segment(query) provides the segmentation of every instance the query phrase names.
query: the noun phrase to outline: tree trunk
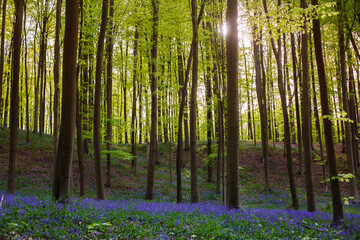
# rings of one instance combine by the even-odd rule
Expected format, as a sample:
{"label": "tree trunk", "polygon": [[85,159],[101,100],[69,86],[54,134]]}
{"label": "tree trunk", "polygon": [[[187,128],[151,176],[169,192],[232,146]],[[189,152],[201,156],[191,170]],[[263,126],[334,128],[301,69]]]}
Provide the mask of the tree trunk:
{"label": "tree trunk", "polygon": [[113,63],[112,59],[113,57],[113,37],[114,19],[113,21],[114,13],[114,0],[110,0],[109,24],[109,33],[107,49],[108,58],[107,65],[107,95],[106,93],[107,99],[107,131],[106,138],[107,142],[106,144],[108,153],[107,154],[106,180],[105,187],[111,187],[111,153],[110,153],[112,146],[111,142],[112,140],[112,103],[112,93],[113,79],[112,75],[113,73]]}
{"label": "tree trunk", "polygon": [[[310,213],[316,211],[314,195],[313,183],[312,170],[312,160],[311,137],[311,119],[310,121],[311,113],[311,104],[309,90],[310,92],[309,73],[308,50],[308,36],[306,24],[306,17],[304,17],[304,23],[303,30],[301,38],[301,48],[303,77],[302,84],[302,95],[303,101],[302,114],[303,118],[302,127],[304,150],[305,167],[306,181],[307,205],[307,209]],[[301,8],[306,9],[307,5],[305,0],[301,0]]]}
{"label": "tree trunk", "polygon": [[[284,138],[286,157],[287,161],[287,165],[289,180],[290,190],[292,198],[292,206],[295,210],[299,208],[299,202],[297,196],[295,182],[293,172],[292,158],[291,147],[291,138],[290,133],[288,113],[286,97],[283,80],[283,76],[281,58],[281,39],[279,36],[277,49],[275,45],[275,40],[271,37],[271,43],[277,64],[278,80],[278,86],[280,94],[282,108],[284,125]],[[265,13],[268,13],[266,4],[266,0],[263,0],[263,2]],[[280,2],[277,3],[280,5]]]}
{"label": "tree trunk", "polygon": [[198,77],[198,29],[199,23],[197,19],[197,0],[192,0],[191,5],[193,33],[193,57],[192,80],[191,92],[190,105],[190,146],[191,168],[191,202],[196,204],[199,200],[198,177],[198,165],[196,153],[196,149],[197,143],[196,145],[197,137],[196,131],[197,115],[197,99]]}
{"label": "tree trunk", "polygon": [[22,28],[23,16],[23,10],[24,0],[19,0],[15,2],[15,14],[16,18],[15,23],[13,40],[14,38],[13,61],[12,86],[11,87],[11,98],[10,121],[10,130],[9,163],[8,187],[7,190],[8,192],[14,194],[16,187],[16,172],[17,150],[18,131],[19,119],[18,113],[19,103],[19,89],[20,67],[21,41]]}
{"label": "tree trunk", "polygon": [[326,161],[324,158],[322,139],[321,133],[320,122],[318,107],[316,92],[315,81],[315,71],[314,66],[313,55],[312,44],[310,47],[311,71],[312,77],[313,106],[316,123],[316,128],[320,150],[320,162],[322,166],[323,174],[323,179],[325,187],[324,188],[324,192],[327,193],[328,191],[328,187],[326,169]]}
{"label": "tree trunk", "polygon": [[183,166],[183,145],[182,124],[184,115],[186,93],[187,91],[187,86],[189,79],[189,74],[192,60],[193,56],[193,45],[191,45],[190,51],[187,63],[187,66],[185,74],[185,80],[184,82],[183,75],[183,67],[182,60],[180,61],[179,68],[180,66],[179,73],[179,80],[181,87],[179,95],[180,97],[180,105],[178,121],[178,137],[177,144],[178,144],[177,148],[176,163],[177,185],[177,203],[181,202],[182,200],[182,190],[181,173],[181,169]]}
{"label": "tree trunk", "polygon": [[239,159],[239,108],[238,85],[238,41],[237,18],[238,11],[237,10],[237,0],[229,0],[227,3],[227,8],[226,19],[228,30],[226,37],[227,74],[227,140],[227,169],[229,193],[228,200],[228,208],[239,208]]}
{"label": "tree trunk", "polygon": [[100,120],[100,116],[101,84],[101,80],[103,59],[104,43],[106,29],[108,6],[108,0],[103,0],[102,11],[102,17],[101,22],[100,33],[98,41],[96,61],[96,73],[95,77],[96,77],[95,87],[94,110],[94,121],[93,130],[94,152],[95,167],[96,179],[97,199],[101,200],[105,200],[105,192],[104,188],[102,171],[101,162],[101,145],[100,141],[101,135],[100,137],[101,127]]}
{"label": "tree trunk", "polygon": [[133,156],[131,167],[134,168],[135,174],[136,174],[137,163],[136,154],[136,123],[135,125],[136,117],[136,100],[137,102],[136,95],[136,87],[138,76],[137,78],[138,72],[137,68],[138,64],[138,41],[139,35],[137,26],[135,26],[134,50],[134,63],[133,84],[133,96],[132,109],[131,130],[131,152]]}
{"label": "tree trunk", "polygon": [[46,62],[47,40],[48,42],[47,26],[49,17],[47,16],[48,8],[48,0],[45,0],[45,9],[43,13],[44,15],[42,21],[41,31],[40,38],[40,50],[39,57],[38,72],[38,76],[40,79],[39,110],[40,110],[39,115],[39,133],[41,137],[44,132],[45,128],[45,106],[46,84]]}
{"label": "tree trunk", "polygon": [[58,148],[55,165],[53,188],[53,197],[57,200],[59,200],[64,203],[68,202],[71,196],[72,170],[72,160],[74,139],[76,116],[76,91],[77,87],[76,82],[76,66],[78,42],[78,1],[66,1],[65,31],[64,42],[63,71],[63,84],[62,97],[61,124],[60,128]]}
{"label": "tree trunk", "polygon": [[56,156],[58,140],[59,117],[59,101],[60,95],[59,91],[60,73],[60,40],[61,18],[61,10],[62,0],[57,0],[56,7],[56,25],[55,36],[54,57],[54,110],[53,108],[54,114],[54,121],[53,142],[54,156]]}
{"label": "tree trunk", "polygon": [[157,108],[158,103],[157,92],[157,66],[158,44],[158,40],[159,10],[159,0],[152,0],[153,14],[153,31],[152,38],[151,61],[151,70],[150,74],[151,78],[151,123],[150,142],[150,146],[149,157],[147,165],[147,177],[146,200],[153,200],[154,196],[154,180],[155,164],[157,156],[157,112],[158,106]]}
{"label": "tree trunk", "polygon": [[262,44],[259,44],[256,39],[255,32],[256,32],[254,28],[253,33],[253,39],[255,70],[255,76],[256,90],[259,107],[260,114],[261,128],[262,152],[262,159],[264,163],[264,167],[265,185],[264,187],[265,191],[270,191],[269,163],[268,158],[268,125],[267,114],[266,91],[266,83],[265,72],[261,76],[262,71],[261,67],[262,57]]}
{"label": "tree trunk", "polygon": [[78,157],[79,173],[80,177],[79,181],[80,191],[80,197],[85,196],[85,188],[86,190],[85,183],[85,171],[83,155],[84,151],[82,141],[82,133],[81,128],[82,122],[81,124],[80,109],[80,105],[79,90],[77,90],[77,94],[76,111],[76,122],[77,142],[77,151]]}
{"label": "tree trunk", "polygon": [[179,69],[179,82],[181,86],[181,90],[179,90],[180,106],[180,112],[178,118],[178,131],[176,159],[176,163],[177,191],[177,203],[183,202],[182,201],[182,179],[181,172],[183,157],[183,152],[182,148],[183,144],[182,125],[183,115],[181,111],[183,111],[184,107],[183,103],[182,105],[183,99],[182,101],[183,97],[182,91],[183,93],[185,87],[183,81],[183,70],[182,57],[179,53],[178,57],[179,61],[178,65]]}
{"label": "tree trunk", "polygon": [[[340,66],[341,80],[342,92],[343,108],[347,115],[346,117],[349,118],[351,113],[350,112],[348,90],[348,86],[347,88],[348,82],[346,72],[346,54],[345,47],[344,24],[344,18],[343,13],[344,15],[342,4],[343,0],[337,0],[337,9],[339,13],[338,18],[338,28],[339,44]],[[354,177],[349,179],[350,181],[350,195],[355,198],[352,200],[355,202],[359,202],[359,197],[357,191],[355,175],[354,162],[354,151],[352,143],[353,141],[352,139],[351,126],[349,121],[345,121],[345,143],[347,159],[347,164],[348,170]]]}
{"label": "tree trunk", "polygon": [[[125,67],[125,75],[124,79],[123,88],[124,100],[123,98],[124,104],[124,114],[125,138],[125,143],[128,143],[128,139],[127,124],[127,97],[126,93],[127,87],[127,62],[126,60]],[[126,53],[125,57],[127,60],[128,54],[128,42],[126,42]]]}
{"label": "tree trunk", "polygon": [[292,60],[293,70],[294,86],[295,104],[297,132],[298,149],[299,159],[299,171],[303,176],[304,172],[304,163],[302,146],[301,121],[300,111],[299,100],[298,85],[297,64],[296,50],[295,43],[295,38],[293,33],[291,33],[291,44]]}
{"label": "tree trunk", "polygon": [[2,13],[2,19],[1,38],[0,57],[0,122],[3,122],[1,121],[3,110],[2,108],[3,104],[2,100],[3,84],[3,76],[4,70],[5,52],[5,33],[6,19],[6,15],[7,11],[6,10],[7,4],[7,0],[4,0],[3,4]]}
{"label": "tree trunk", "polygon": [[[26,36],[27,36],[26,26],[24,23],[24,44],[25,52],[24,56],[25,76],[25,82],[26,108],[26,142],[29,143],[30,141],[30,128],[29,109],[29,88],[28,69],[27,57],[28,55],[28,47],[27,40]],[[26,22],[26,18],[27,14],[26,9],[26,3],[24,6],[24,22]],[[0,112],[1,114],[1,109]],[[1,99],[1,95],[0,97]],[[1,106],[1,102],[0,104]]]}
{"label": "tree trunk", "polygon": [[[207,138],[207,181],[212,183],[213,179],[213,159],[211,158],[210,157],[212,153],[212,128],[213,124],[212,117],[212,96],[211,75],[211,70],[210,63],[211,65],[210,56],[210,47],[208,46],[212,43],[208,40],[206,43],[206,66],[207,64],[206,71],[205,79],[206,97],[206,116]],[[205,30],[205,26],[203,23],[203,27]]]}
{"label": "tree trunk", "polygon": [[[321,36],[320,21],[317,17],[313,21],[313,31],[314,37],[315,51],[317,66],[319,81],[322,112],[322,115],[328,117],[323,117],[324,131],[326,146],[327,155],[327,159],[329,164],[329,173],[332,196],[333,216],[333,220],[332,225],[337,226],[343,223],[344,219],[342,202],[339,183],[336,162],[336,158],[334,145],[333,138],[333,124],[331,118],[332,115],[329,107],[328,92],[325,70],[322,51],[322,43]],[[318,0],[312,0],[311,2],[314,6],[318,5]]]}

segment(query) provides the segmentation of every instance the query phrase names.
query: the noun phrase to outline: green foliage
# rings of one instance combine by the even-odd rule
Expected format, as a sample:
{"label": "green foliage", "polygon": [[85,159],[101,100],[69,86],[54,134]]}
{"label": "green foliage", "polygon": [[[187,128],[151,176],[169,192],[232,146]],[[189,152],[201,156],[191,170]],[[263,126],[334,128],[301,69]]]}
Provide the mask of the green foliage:
{"label": "green foliage", "polygon": [[[335,180],[336,179],[340,182],[350,182],[350,179],[354,178],[354,175],[350,173],[344,174],[339,173],[338,176],[335,176],[331,178],[331,180]],[[329,182],[330,182],[330,178],[327,178],[326,181]]]}
{"label": "green foliage", "polygon": [[104,156],[105,155],[109,153],[114,157],[117,158],[119,158],[126,161],[130,161],[135,157],[130,153],[126,152],[122,150],[118,150],[114,149],[116,150],[109,150],[111,151],[106,150],[102,150],[101,152]]}
{"label": "green foliage", "polygon": [[325,157],[322,161],[319,155],[316,155],[314,158],[314,160],[317,164],[321,166],[325,166],[327,161],[326,161]]}
{"label": "green foliage", "polygon": [[328,115],[323,115],[322,118],[325,119],[330,119],[335,125],[336,121],[341,121],[351,123],[353,123],[353,119],[352,121],[351,119],[346,117],[347,115],[348,114],[344,111],[340,111],[338,114],[339,117],[338,117],[331,115],[332,116]]}

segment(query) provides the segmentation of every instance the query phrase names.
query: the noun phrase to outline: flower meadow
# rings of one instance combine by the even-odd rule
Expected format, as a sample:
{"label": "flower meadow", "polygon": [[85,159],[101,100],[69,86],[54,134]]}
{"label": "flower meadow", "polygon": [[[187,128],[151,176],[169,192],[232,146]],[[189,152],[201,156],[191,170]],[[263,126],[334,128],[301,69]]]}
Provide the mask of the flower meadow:
{"label": "flower meadow", "polygon": [[75,198],[72,203],[64,205],[55,202],[48,196],[37,196],[30,194],[7,195],[1,192],[0,199],[0,239],[116,239],[360,239],[360,214],[345,214],[345,224],[338,228],[331,228],[332,213],[298,211],[283,209],[269,209],[250,207],[243,207],[237,210],[229,210],[220,204],[203,202],[198,204],[182,203],[178,204],[169,202],[152,202],[136,199],[115,199],[100,201],[88,198]]}

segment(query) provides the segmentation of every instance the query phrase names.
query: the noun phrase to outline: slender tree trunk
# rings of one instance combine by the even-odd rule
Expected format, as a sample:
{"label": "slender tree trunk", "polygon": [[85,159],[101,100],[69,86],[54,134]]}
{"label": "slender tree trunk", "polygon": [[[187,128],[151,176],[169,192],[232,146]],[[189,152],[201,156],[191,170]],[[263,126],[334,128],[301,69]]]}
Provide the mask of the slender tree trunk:
{"label": "slender tree trunk", "polygon": [[262,53],[261,55],[262,49],[262,44],[259,44],[256,39],[255,32],[256,32],[254,28],[253,35],[254,56],[255,66],[255,78],[257,97],[259,105],[260,116],[261,120],[261,129],[262,151],[262,156],[264,164],[265,185],[264,187],[265,191],[270,191],[269,163],[268,158],[268,125],[267,114],[266,91],[266,85],[265,72],[261,76],[262,69],[261,71]]}
{"label": "slender tree trunk", "polygon": [[[26,39],[27,34],[26,27],[24,23],[24,44],[25,52],[24,56],[25,76],[25,82],[26,102],[26,142],[29,143],[30,141],[30,128],[29,109],[29,88],[28,69],[28,64],[27,60],[28,52],[27,37]],[[26,9],[26,4],[24,4],[24,22],[26,22],[26,18],[27,14]],[[1,106],[1,102],[0,104]],[[0,112],[1,113],[1,109]]]}
{"label": "slender tree trunk", "polygon": [[11,49],[9,54],[8,63],[10,67],[10,71],[6,73],[6,84],[7,88],[6,89],[6,93],[4,109],[3,125],[6,126],[7,126],[8,122],[9,104],[9,96],[11,80],[11,74],[13,66],[10,66],[12,57],[12,52],[13,50]]}
{"label": "slender tree trunk", "polygon": [[24,0],[19,0],[15,2],[15,20],[14,33],[13,40],[14,38],[13,69],[12,77],[11,98],[10,121],[10,131],[9,164],[8,186],[7,191],[10,193],[14,193],[16,188],[16,171],[17,151],[17,147],[19,118],[18,114],[19,104],[19,89],[20,67],[21,41],[22,28],[23,16],[23,10]]}
{"label": "slender tree trunk", "polygon": [[293,101],[293,97],[290,84],[289,70],[288,63],[287,48],[286,44],[287,40],[286,38],[286,34],[284,32],[283,36],[284,52],[284,61],[285,71],[284,69],[285,82],[288,94],[289,102],[289,119],[290,123],[291,139],[292,144],[296,144],[296,138],[294,112]]}
{"label": "slender tree trunk", "polygon": [[213,68],[214,88],[213,87],[214,94],[217,98],[217,113],[216,127],[218,147],[217,151],[216,166],[217,177],[216,178],[216,193],[219,194],[221,193],[221,181],[222,157],[224,141],[223,127],[223,122],[222,103],[220,90],[218,78],[218,66],[216,54],[216,30],[211,29],[211,25],[209,21],[207,25],[207,26],[212,35],[211,40],[210,38],[212,48],[213,56],[213,60],[214,64]]}
{"label": "slender tree trunk", "polygon": [[40,79],[40,83],[39,108],[39,133],[41,137],[44,132],[45,126],[45,98],[46,90],[45,92],[46,86],[46,57],[47,45],[48,33],[47,35],[48,13],[48,0],[45,0],[45,9],[43,14],[44,14],[42,22],[41,31],[40,38],[41,36],[40,43],[40,48],[38,72],[38,76]]}
{"label": "slender tree trunk", "polygon": [[152,38],[151,61],[151,70],[150,74],[151,80],[151,121],[150,144],[149,157],[147,165],[147,177],[146,200],[153,200],[154,196],[154,180],[155,164],[157,156],[157,112],[158,106],[157,108],[158,103],[157,92],[157,66],[158,44],[158,36],[159,14],[159,0],[152,0],[153,14],[153,31]]}
{"label": "slender tree trunk", "polygon": [[192,80],[191,92],[190,105],[190,146],[191,168],[191,202],[196,204],[199,200],[198,175],[198,165],[196,153],[196,149],[197,143],[196,145],[197,137],[196,131],[197,115],[197,99],[198,77],[198,29],[199,23],[197,17],[197,0],[192,0],[191,5],[193,33],[193,57]]}
{"label": "slender tree trunk", "polygon": [[[326,146],[327,155],[327,159],[329,164],[329,173],[332,196],[333,216],[333,220],[332,225],[335,226],[341,225],[344,219],[342,202],[339,183],[336,162],[336,158],[334,145],[333,138],[333,124],[331,120],[332,115],[329,107],[328,92],[325,70],[322,51],[322,42],[321,37],[320,20],[317,18],[313,18],[313,31],[314,37],[315,51],[317,66],[319,81],[322,112],[322,116],[329,116],[327,117],[323,117],[324,131]],[[314,6],[318,5],[318,0],[312,0],[311,2]]]}
{"label": "slender tree trunk", "polygon": [[80,109],[80,105],[79,90],[77,90],[77,94],[76,111],[76,122],[77,142],[77,150],[78,158],[79,172],[80,178],[79,182],[80,190],[80,197],[85,196],[86,187],[85,186],[85,171],[83,154],[84,152],[82,141],[82,135],[81,128],[82,122],[81,124]]}
{"label": "slender tree trunk", "polygon": [[304,163],[302,145],[302,138],[301,121],[299,101],[298,85],[297,64],[296,50],[295,43],[295,38],[293,33],[291,33],[291,45],[292,59],[293,71],[294,85],[295,105],[296,116],[297,134],[298,147],[299,157],[299,171],[303,176],[304,172]]}
{"label": "slender tree trunk", "polygon": [[114,0],[110,0],[109,23],[109,29],[110,27],[109,33],[107,49],[108,56],[107,67],[107,95],[106,93],[107,99],[107,131],[106,138],[107,142],[106,144],[108,153],[107,154],[106,180],[105,187],[111,187],[111,153],[110,153],[112,146],[111,142],[112,140],[112,104],[113,76],[112,78],[113,70],[113,60],[112,62],[113,54],[113,37],[114,19],[113,21],[114,15]]}
{"label": "slender tree trunk", "polygon": [[[178,142],[176,159],[177,183],[177,203],[181,202],[182,200],[182,190],[181,173],[181,169],[183,165],[183,144],[182,125],[184,113],[185,105],[185,101],[187,89],[187,85],[189,80],[189,74],[193,56],[193,45],[191,45],[190,51],[187,63],[187,66],[185,74],[185,80],[183,83],[183,71],[182,67],[179,70],[179,80],[181,79],[180,83],[181,87],[180,92],[180,105],[178,121]],[[180,66],[183,66],[182,63]]]}
{"label": "slender tree trunk", "polygon": [[3,87],[3,80],[4,70],[5,52],[5,33],[6,19],[6,15],[7,11],[6,10],[7,4],[7,0],[4,0],[3,4],[2,13],[2,19],[1,38],[0,59],[0,122],[2,122],[1,119],[3,111],[2,107],[3,107],[2,97]]}
{"label": "slender tree trunk", "polygon": [[[126,59],[125,68],[125,74],[123,86],[124,97],[123,102],[124,100],[124,114],[125,138],[125,143],[128,143],[128,139],[127,124],[127,91],[127,61]],[[127,60],[128,54],[128,42],[126,42],[126,53],[125,57]]]}
{"label": "slender tree trunk", "polygon": [[60,39],[61,17],[61,10],[62,0],[57,0],[56,7],[56,25],[55,36],[54,57],[54,110],[53,108],[54,114],[54,122],[53,141],[54,157],[56,156],[58,141],[59,116],[59,102],[60,94],[59,90],[60,74]]}
{"label": "slender tree trunk", "polygon": [[185,141],[184,150],[186,151],[190,150],[190,146],[189,127],[189,113],[188,100],[188,93],[186,92],[185,98],[185,102],[184,119],[183,123],[184,125],[184,135]]}
{"label": "slender tree trunk", "polygon": [[137,71],[138,61],[138,41],[139,35],[137,26],[135,26],[134,50],[134,63],[133,84],[133,96],[132,109],[131,130],[131,152],[133,156],[132,163],[132,165],[131,165],[134,169],[136,174],[137,163],[136,154],[136,123],[135,125],[136,117],[136,100],[137,102],[136,95],[136,89],[138,70]]}
{"label": "slender tree trunk", "polygon": [[324,190],[325,193],[328,192],[328,187],[326,169],[326,161],[324,158],[324,154],[322,140],[320,124],[320,121],[318,107],[316,90],[315,83],[315,72],[314,66],[313,55],[312,44],[310,47],[311,54],[310,52],[311,64],[312,81],[313,97],[313,106],[316,123],[316,127],[318,138],[319,145],[320,149],[320,162],[322,166],[323,174],[323,180],[325,185]]}
{"label": "slender tree trunk", "polygon": [[100,32],[98,41],[96,63],[96,78],[95,87],[94,110],[94,121],[93,130],[94,152],[95,167],[96,179],[97,197],[100,201],[105,199],[105,192],[104,188],[102,171],[101,162],[101,154],[100,131],[101,127],[100,120],[101,81],[103,59],[104,43],[106,28],[108,8],[108,0],[103,0],[101,25]]}
{"label": "slender tree trunk", "polygon": [[237,18],[238,14],[237,7],[238,9],[237,0],[227,0],[227,8],[226,19],[228,30],[226,37],[226,45],[227,67],[227,112],[227,138],[227,169],[229,193],[228,200],[228,208],[239,208],[239,169],[239,115],[238,80],[238,41]]}
{"label": "slender tree trunk", "polygon": [[61,117],[61,122],[57,155],[55,165],[53,188],[53,196],[55,199],[65,203],[69,201],[71,196],[72,170],[72,162],[74,138],[76,119],[76,91],[77,87],[76,82],[76,63],[77,59],[78,37],[78,1],[66,1],[65,29],[64,44],[63,71],[63,83]]}
{"label": "slender tree trunk", "polygon": [[[184,83],[184,69],[183,58],[181,52],[181,44],[179,39],[178,41],[178,45],[177,49],[178,53],[178,66],[179,84],[181,87],[179,91],[179,98],[180,106],[178,118],[178,132],[177,141],[176,162],[177,192],[177,203],[183,202],[182,201],[182,181],[181,170],[183,162],[183,130],[182,126],[183,122],[183,115],[185,104],[185,92],[187,91],[187,87],[185,86],[186,81]],[[191,64],[191,61],[188,61],[188,65]],[[189,57],[193,55],[192,54],[191,51]]]}
{"label": "slender tree trunk", "polygon": [[[301,38],[301,48],[303,77],[302,86],[302,93],[303,103],[302,112],[303,120],[302,125],[304,149],[305,168],[306,180],[307,204],[307,209],[310,213],[316,211],[314,195],[313,183],[312,170],[312,160],[311,137],[311,123],[310,119],[311,115],[311,104],[309,90],[310,92],[309,73],[308,50],[308,36],[306,24],[306,18],[305,16],[303,30]],[[305,0],[301,0],[301,8],[306,9],[307,5]]]}
{"label": "slender tree trunk", "polygon": [[[206,65],[207,63],[205,79],[206,97],[206,116],[207,138],[207,158],[208,156],[207,163],[207,181],[212,183],[213,179],[213,159],[209,157],[212,153],[212,127],[213,123],[212,118],[212,97],[211,74],[211,70],[210,63],[211,65],[210,56],[210,49],[209,45],[212,43],[209,41],[206,42]],[[205,30],[205,25],[203,22],[203,27]]]}
{"label": "slender tree trunk", "polygon": [[[275,40],[271,37],[271,43],[277,64],[278,80],[278,84],[280,95],[283,115],[284,127],[284,137],[286,157],[287,161],[287,165],[289,180],[290,190],[292,198],[292,206],[295,210],[299,208],[299,202],[297,196],[295,182],[293,172],[292,158],[291,147],[291,138],[290,133],[288,113],[286,97],[283,80],[283,76],[281,58],[281,40],[279,36],[278,42],[278,46],[276,49]],[[265,13],[267,13],[266,0],[263,0],[263,2]]]}
{"label": "slender tree trunk", "polygon": [[[85,196],[85,185],[84,162],[84,146],[82,143],[82,130],[81,107],[81,101],[79,85],[79,79],[81,71],[81,66],[80,61],[78,61],[77,66],[77,71],[76,76],[77,86],[76,97],[77,95],[76,104],[76,132],[77,136],[76,138],[78,163],[79,169],[79,175],[80,197]],[[78,60],[79,58],[80,60],[83,55],[83,43],[82,45],[83,37],[83,23],[84,25],[83,16],[83,0],[79,0],[80,10],[80,27],[78,53]]]}
{"label": "slender tree trunk", "polygon": [[[346,72],[346,58],[344,28],[344,18],[343,14],[344,14],[342,5],[344,1],[340,0],[337,0],[337,9],[339,13],[338,18],[338,29],[340,57],[340,67],[341,79],[343,107],[344,110],[347,114],[346,118],[350,118],[350,112],[348,90],[348,86],[347,88],[348,82]],[[352,143],[352,139],[351,126],[349,121],[345,121],[345,143],[347,159],[347,164],[348,170],[354,177],[350,179],[350,195],[354,197],[353,202],[359,202],[359,197],[357,191],[355,175],[354,162],[354,151]]]}

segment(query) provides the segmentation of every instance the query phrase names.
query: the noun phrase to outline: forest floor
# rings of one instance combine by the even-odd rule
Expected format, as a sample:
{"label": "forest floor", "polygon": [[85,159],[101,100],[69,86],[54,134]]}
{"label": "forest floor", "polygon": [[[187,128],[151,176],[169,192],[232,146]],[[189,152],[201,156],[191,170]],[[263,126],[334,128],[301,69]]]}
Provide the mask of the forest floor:
{"label": "forest floor", "polygon": [[[269,150],[271,192],[264,192],[264,167],[261,157],[261,142],[253,142],[241,141],[239,158],[240,174],[240,199],[242,208],[249,209],[255,208],[260,209],[281,209],[285,211],[291,207],[291,203],[286,162],[282,143],[270,143]],[[41,137],[37,134],[30,134],[30,143],[25,142],[25,131],[20,131],[19,136],[17,170],[17,192],[21,194],[50,197],[51,193],[53,170],[53,159],[52,136],[46,134]],[[137,144],[137,164],[136,175],[129,159],[130,144],[116,144],[112,147],[116,150],[112,159],[112,184],[110,188],[106,188],[106,198],[111,200],[136,201],[144,199],[146,187],[146,144]],[[176,203],[176,171],[175,167],[176,151],[176,144],[158,143],[160,164],[156,165],[155,180],[155,202],[164,203]],[[216,185],[215,181],[207,183],[206,152],[206,142],[198,142],[199,182],[200,202],[207,204],[222,205],[222,196],[215,193]],[[313,175],[317,209],[322,212],[332,212],[330,193],[325,188],[322,166],[318,163],[319,155],[319,146],[314,143],[314,150]],[[0,193],[6,191],[9,147],[9,129],[3,127],[0,131]],[[95,174],[92,147],[90,143],[90,154],[85,155],[86,197],[91,198],[96,198]],[[294,170],[300,203],[300,209],[305,212],[306,208],[305,176],[299,173],[297,145],[292,146]],[[185,166],[182,171],[183,199],[185,203],[190,203],[190,160],[189,151],[184,151],[184,160]],[[73,188],[74,196],[79,196],[79,170],[76,151],[74,151],[73,172]],[[346,162],[346,156],[342,151],[342,144],[336,144],[336,151],[339,173],[347,173]],[[349,204],[344,211],[349,214],[356,214],[360,223],[359,204]],[[349,183],[345,182],[341,184],[342,198],[347,199],[349,192]],[[336,232],[326,230],[326,236],[336,236]],[[106,159],[104,155],[102,168],[105,174]],[[353,230],[349,227],[347,235],[359,230]],[[317,236],[313,231],[305,236]],[[138,232],[123,236],[137,236]],[[190,238],[185,232],[184,239],[193,238],[191,234]],[[360,183],[358,179],[357,183],[358,191],[360,191]],[[216,180],[216,173],[214,168],[213,180]],[[1,224],[1,202],[0,204],[0,226]],[[244,235],[235,235],[234,239]],[[300,224],[301,232],[304,229]],[[284,236],[280,231],[279,236]],[[229,235],[217,235],[221,237]],[[261,235],[261,231],[256,230]],[[274,233],[273,229],[269,228]]]}
{"label": "forest floor", "polygon": [[[30,134],[30,143],[25,142],[25,132],[20,131],[19,136],[17,170],[17,189],[24,191],[36,188],[43,191],[51,189],[53,169],[53,160],[52,137],[48,135],[39,136],[34,134]],[[107,195],[118,195],[125,191],[127,196],[131,192],[136,197],[142,197],[141,194],[145,195],[146,183],[146,144],[137,144],[137,165],[136,174],[131,165],[130,153],[130,144],[117,144],[112,148],[116,151],[112,159],[112,184],[110,188],[106,188]],[[264,166],[261,156],[261,142],[258,141],[256,145],[252,142],[242,141],[240,145],[239,161],[240,171],[240,190],[247,195],[253,192],[262,192],[264,185]],[[160,198],[166,197],[170,200],[176,200],[176,171],[175,167],[176,155],[176,144],[159,143],[159,158],[160,164],[156,165],[155,182],[155,194]],[[286,160],[282,143],[275,143],[269,142],[269,165],[271,189],[275,191],[288,191],[289,187]],[[199,178],[200,194],[207,200],[211,199],[220,201],[221,197],[214,193],[216,186],[216,170],[214,165],[213,182],[207,182],[207,168],[205,164],[207,156],[206,151],[206,142],[198,142]],[[9,129],[3,127],[0,132],[0,183],[0,188],[5,188],[7,179],[9,138]],[[313,178],[315,194],[319,196],[329,196],[329,190],[325,191],[325,184],[322,165],[320,163],[320,152],[318,144],[314,144]],[[93,197],[95,193],[95,174],[92,150],[90,143],[90,154],[84,155],[87,193],[88,197]],[[190,194],[190,151],[184,151],[184,160],[185,166],[182,172],[183,188],[185,201],[189,200]],[[296,145],[292,145],[293,165],[296,181],[296,185],[300,193],[305,191],[305,175],[300,174],[298,160],[298,150]],[[346,154],[342,152],[342,144],[336,144],[336,152],[339,173],[347,173]],[[73,162],[74,178],[74,194],[78,195],[79,170],[76,151],[75,149]],[[349,183],[343,181],[340,185],[342,194],[346,197],[349,193]],[[103,155],[103,171],[105,174],[106,161]],[[360,182],[358,176],[357,181],[358,192],[360,190]],[[327,176],[329,167],[325,166]],[[325,145],[324,154],[326,158]]]}

